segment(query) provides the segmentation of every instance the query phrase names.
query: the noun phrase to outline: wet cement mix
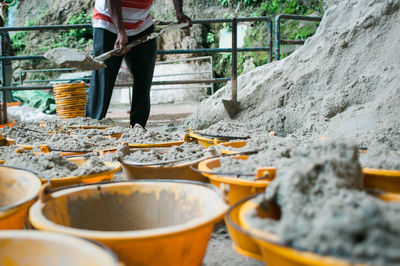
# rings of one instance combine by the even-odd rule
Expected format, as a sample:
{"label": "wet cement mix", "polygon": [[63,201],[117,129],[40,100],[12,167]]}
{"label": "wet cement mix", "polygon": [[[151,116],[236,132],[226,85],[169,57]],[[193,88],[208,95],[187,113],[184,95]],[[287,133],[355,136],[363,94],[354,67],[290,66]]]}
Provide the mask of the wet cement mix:
{"label": "wet cement mix", "polygon": [[105,164],[99,157],[93,156],[88,158],[88,162],[83,166],[79,167],[74,163],[68,160],[64,157],[57,153],[44,153],[35,155],[30,152],[25,152],[21,153],[15,154],[9,156],[3,165],[8,166],[19,167],[36,171],[42,174],[44,177],[52,179],[66,177],[80,176],[103,172],[112,169]]}
{"label": "wet cement mix", "polygon": [[[368,147],[372,142],[387,143],[392,150],[400,150],[400,95],[399,91],[400,77],[400,53],[393,43],[400,43],[400,2],[376,0],[348,0],[338,1],[327,10],[315,34],[301,47],[288,57],[256,68],[238,77],[238,100],[240,104],[240,111],[235,121],[268,131],[274,131],[281,135],[294,134],[318,140],[324,135],[327,139],[338,137],[351,140],[361,147]],[[231,82],[201,103],[198,109],[185,120],[182,127],[198,129],[208,129],[211,125],[224,121],[231,121],[223,105],[222,99],[231,99]]]}
{"label": "wet cement mix", "polygon": [[129,155],[122,157],[122,160],[129,163],[148,164],[160,164],[160,163],[164,166],[170,166],[176,164],[183,164],[197,161],[214,156],[218,153],[218,147],[211,147],[206,149],[202,146],[195,143],[186,142],[181,145],[177,146],[172,146],[171,148],[149,149],[150,150],[140,149],[132,150]]}
{"label": "wet cement mix", "polygon": [[293,153],[291,165],[272,182],[261,199],[261,206],[265,206],[264,200],[276,202],[281,207],[281,216],[280,221],[258,218],[254,212],[249,217],[253,226],[261,230],[273,233],[278,235],[281,243],[299,249],[315,252],[319,254],[337,257],[353,262],[364,262],[376,265],[397,265],[400,259],[400,241],[398,237],[400,233],[400,204],[396,202],[385,202],[366,193],[363,189],[361,167],[358,160],[358,147],[340,142],[331,142],[318,145],[311,145],[298,149]]}
{"label": "wet cement mix", "polygon": [[213,169],[213,173],[221,174],[228,173],[235,173],[237,178],[242,178],[250,180],[255,180],[257,169],[261,167],[275,167],[281,171],[285,171],[286,163],[291,157],[293,147],[301,144],[296,138],[285,137],[287,138],[265,135],[258,138],[249,139],[247,145],[239,149],[233,149],[239,152],[258,151],[256,154],[250,154],[247,160],[237,159],[231,156],[227,157],[221,157],[220,160],[221,166]]}
{"label": "wet cement mix", "polygon": [[5,160],[9,157],[15,154],[17,150],[21,149],[21,147],[14,145],[10,145],[12,146],[0,146],[0,160]]}
{"label": "wet cement mix", "polygon": [[202,130],[193,130],[196,132],[203,134],[215,136],[219,136],[223,137],[226,136],[234,138],[248,138],[252,135],[259,133],[262,133],[262,129],[256,127],[250,123],[244,123],[236,121],[219,121],[218,123],[214,124],[207,128]]}
{"label": "wet cement mix", "polygon": [[368,147],[368,151],[364,153],[360,154],[360,161],[362,166],[366,168],[384,169],[389,170],[396,170],[400,171],[400,155],[398,151],[393,151],[386,145],[378,143],[374,143]]}
{"label": "wet cement mix", "polygon": [[161,143],[170,142],[183,141],[183,134],[177,134],[165,132],[159,132],[155,131],[147,130],[140,126],[141,125],[136,124],[133,128],[126,132],[119,138],[118,142],[122,143],[123,142],[141,144],[148,144]]}
{"label": "wet cement mix", "polygon": [[69,130],[69,132],[71,135],[82,136],[94,136],[98,135],[107,136],[118,134],[121,134],[129,131],[129,128],[127,128],[119,126],[112,126],[114,127],[109,127],[105,129],[75,129]]}
{"label": "wet cement mix", "polygon": [[46,141],[42,141],[41,144],[48,145],[50,150],[57,151],[91,151],[98,150],[111,149],[116,148],[119,144],[116,139],[107,137],[107,136],[98,135],[90,137],[81,135],[77,136],[60,133],[55,133],[49,137]]}

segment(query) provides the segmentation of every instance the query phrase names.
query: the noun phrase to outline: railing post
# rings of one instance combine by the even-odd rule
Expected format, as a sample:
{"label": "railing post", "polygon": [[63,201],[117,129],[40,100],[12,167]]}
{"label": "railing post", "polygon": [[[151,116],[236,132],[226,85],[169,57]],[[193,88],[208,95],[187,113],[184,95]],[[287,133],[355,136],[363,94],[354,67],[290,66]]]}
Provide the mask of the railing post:
{"label": "railing post", "polygon": [[268,45],[269,49],[268,54],[268,63],[270,63],[272,62],[273,50],[273,28],[272,21],[270,18],[267,23],[268,31]]}
{"label": "railing post", "polygon": [[275,60],[280,60],[280,15],[279,15],[275,17]]}
{"label": "railing post", "polygon": [[237,18],[235,14],[232,19],[232,82],[232,101],[237,101]]}
{"label": "railing post", "polygon": [[[6,91],[2,91],[2,119],[1,123],[6,123],[8,122],[7,113],[7,104]],[[1,66],[2,80],[1,78],[2,87],[4,87],[6,86],[5,81],[5,65],[4,61],[1,61]],[[3,37],[4,36],[0,35],[0,54],[2,57],[4,52],[3,49]]]}

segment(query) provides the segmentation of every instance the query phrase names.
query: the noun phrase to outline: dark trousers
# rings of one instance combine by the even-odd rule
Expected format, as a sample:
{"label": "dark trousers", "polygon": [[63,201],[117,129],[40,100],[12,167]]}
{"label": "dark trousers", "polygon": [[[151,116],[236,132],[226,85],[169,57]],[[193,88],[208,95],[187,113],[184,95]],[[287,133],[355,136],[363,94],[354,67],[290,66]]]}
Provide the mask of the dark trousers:
{"label": "dark trousers", "polygon": [[[157,44],[156,39],[151,39],[144,43],[134,47],[126,54],[122,56],[115,56],[110,58],[105,61],[107,68],[100,70],[93,71],[92,73],[86,106],[85,116],[100,120],[105,117],[109,106],[116,79],[123,59],[124,59],[133,77],[134,82],[131,108],[130,113],[130,123],[132,126],[137,123],[145,128],[150,112],[150,92],[157,52]],[[117,35],[107,30],[100,28],[94,28],[93,48],[95,56],[100,55],[114,48],[114,44],[116,40]],[[151,26],[143,32],[137,35],[127,37],[131,41],[153,31],[155,27]]]}

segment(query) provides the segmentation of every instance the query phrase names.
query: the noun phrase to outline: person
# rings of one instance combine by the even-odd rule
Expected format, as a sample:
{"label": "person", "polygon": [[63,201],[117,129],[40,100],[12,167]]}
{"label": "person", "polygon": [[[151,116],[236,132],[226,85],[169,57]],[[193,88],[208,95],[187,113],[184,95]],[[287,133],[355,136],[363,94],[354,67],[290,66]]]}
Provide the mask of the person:
{"label": "person", "polygon": [[[4,71],[5,75],[3,80],[2,74],[3,76],[3,71],[0,71],[0,82],[4,82],[4,86],[11,86],[13,73],[12,64],[10,60],[5,60],[4,63]],[[7,31],[2,31],[1,34],[2,46],[3,56],[13,56],[14,54],[10,37]],[[6,98],[7,102],[14,102],[16,101],[12,95],[12,91],[7,91],[6,94]],[[1,15],[0,17],[0,27],[4,27],[4,21]],[[3,97],[3,92],[1,92],[0,97],[1,97],[0,101],[2,101]]]}
{"label": "person", "polygon": [[[92,20],[93,32],[93,45],[94,55],[98,56],[106,52],[115,48],[121,48],[120,55],[105,60],[106,68],[94,71],[92,73],[85,112],[85,116],[100,120],[105,117],[109,106],[117,75],[123,58],[133,78],[134,82],[130,113],[130,125],[140,124],[144,129],[150,113],[150,92],[157,52],[157,44],[156,39],[152,39],[130,49],[125,45],[130,42],[154,31],[153,21],[149,12],[154,0],[95,0],[94,12]],[[173,0],[177,21],[184,23],[189,23],[189,28],[192,23],[190,18],[183,13],[183,0]]]}

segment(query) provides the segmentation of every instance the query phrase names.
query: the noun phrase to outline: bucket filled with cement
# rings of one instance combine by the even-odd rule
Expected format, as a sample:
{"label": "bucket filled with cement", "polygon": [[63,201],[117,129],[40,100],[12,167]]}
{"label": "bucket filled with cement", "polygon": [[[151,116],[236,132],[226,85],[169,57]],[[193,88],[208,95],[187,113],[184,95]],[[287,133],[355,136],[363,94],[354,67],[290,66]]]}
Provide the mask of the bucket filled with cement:
{"label": "bucket filled with cement", "polygon": [[178,179],[204,182],[208,182],[207,178],[201,174],[191,169],[192,166],[196,168],[201,161],[219,154],[219,152],[214,149],[206,149],[202,146],[194,143],[183,143],[182,145],[165,148],[139,149],[131,149],[125,152],[125,155],[120,160],[124,172],[128,179]]}
{"label": "bucket filled with cement", "polygon": [[[241,174],[234,171],[227,172],[223,170],[222,172],[216,172],[216,169],[221,167],[221,158],[212,158],[201,161],[198,165],[198,171],[202,173],[205,177],[209,178],[210,182],[218,188],[222,184],[229,186],[229,190],[227,192],[227,197],[230,205],[232,205],[244,198],[257,193],[263,192],[275,176],[276,168],[272,167],[259,167],[255,173]],[[231,159],[235,160],[248,160],[248,156],[243,155],[241,156],[236,156]]]}
{"label": "bucket filled with cement", "polygon": [[9,230],[0,232],[0,264],[18,266],[32,265],[51,266],[55,265],[94,266],[115,266],[119,265],[117,258],[110,250],[97,244],[78,238],[66,235],[47,232],[40,232],[28,230],[18,231]]}
{"label": "bucket filled with cement", "polygon": [[0,229],[22,229],[24,226],[25,220],[28,210],[38,195],[41,187],[41,183],[39,177],[34,173],[24,170],[8,167],[0,166]]}
{"label": "bucket filled with cement", "polygon": [[127,265],[200,265],[206,250],[210,235],[216,222],[221,220],[228,206],[224,203],[219,192],[212,186],[194,182],[164,181],[159,180],[151,181],[140,180],[136,181],[87,185],[62,189],[50,194],[46,201],[38,201],[31,207],[29,220],[35,229],[64,233],[98,241],[113,249],[121,261]]}
{"label": "bucket filled with cement", "polygon": [[84,183],[93,183],[113,180],[114,173],[120,170],[121,166],[119,162],[112,162],[104,161],[95,155],[87,158],[83,157],[66,158],[57,153],[43,153],[35,154],[28,152],[20,152],[12,155],[8,157],[4,164],[6,166],[15,166],[31,170],[41,174],[40,179],[43,183],[50,182],[54,188],[55,187]]}

